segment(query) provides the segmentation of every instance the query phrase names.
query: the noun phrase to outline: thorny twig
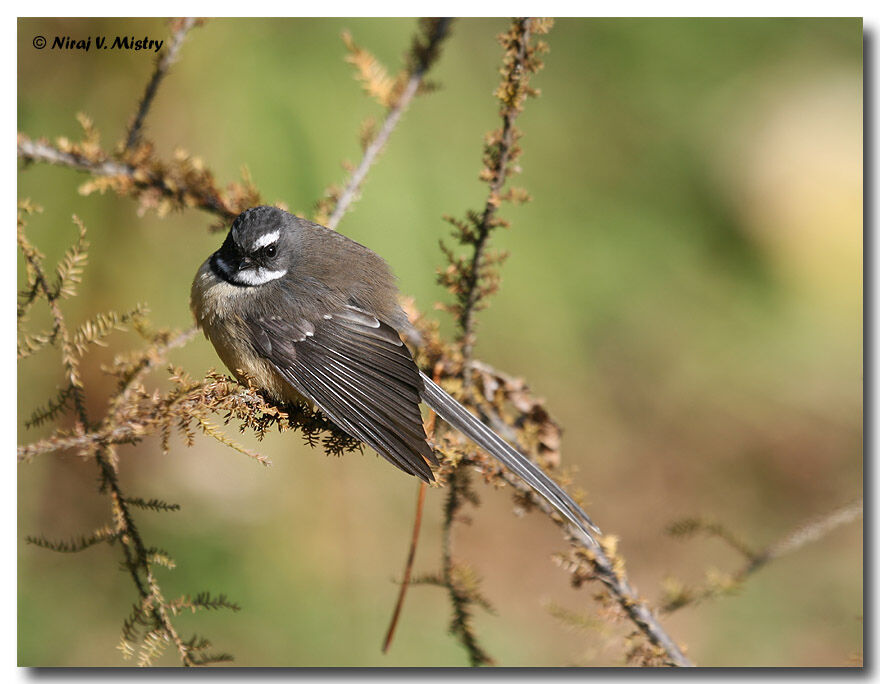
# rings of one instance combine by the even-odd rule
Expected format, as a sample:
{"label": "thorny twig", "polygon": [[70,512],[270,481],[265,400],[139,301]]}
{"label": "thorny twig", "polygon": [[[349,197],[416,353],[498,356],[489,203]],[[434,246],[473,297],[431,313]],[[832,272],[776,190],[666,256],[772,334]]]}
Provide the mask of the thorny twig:
{"label": "thorny twig", "polygon": [[613,554],[614,548],[609,546],[603,537],[598,546],[586,547],[582,540],[571,536],[568,525],[543,498],[534,496],[530,488],[515,476],[505,471],[501,476],[508,484],[529,500],[530,504],[536,506],[564,530],[574,548],[569,554],[557,556],[560,565],[573,575],[573,583],[578,587],[587,579],[596,579],[602,583],[622,610],[652,644],[663,650],[661,660],[667,664],[679,667],[689,667],[693,665],[659,622],[650,607],[639,597],[637,592],[628,581],[622,563]]}
{"label": "thorny twig", "polygon": [[820,539],[842,525],[858,519],[863,514],[863,499],[851,503],[821,517],[800,525],[782,538],[759,550],[755,550],[721,524],[693,518],[679,521],[669,526],[668,532],[675,537],[688,537],[698,533],[719,538],[746,559],[744,563],[737,571],[729,574],[713,572],[709,574],[709,582],[704,586],[695,588],[686,586],[672,577],[666,581],[666,592],[661,609],[664,613],[671,613],[684,607],[738,591],[750,576],[775,559],[793,552]]}
{"label": "thorny twig", "polygon": [[[458,305],[450,307],[459,322],[462,392],[473,400],[473,376],[474,316],[484,299],[497,289],[497,274],[492,271],[493,259],[487,255],[487,244],[493,229],[508,224],[495,216],[502,201],[523,201],[529,197],[520,189],[501,194],[509,177],[516,172],[515,163],[521,153],[518,143],[521,134],[514,125],[527,97],[536,93],[529,83],[530,77],[542,67],[538,54],[547,48],[543,43],[532,44],[533,33],[546,33],[550,23],[530,18],[513,19],[510,31],[500,37],[505,53],[501,84],[496,92],[501,104],[502,127],[490,135],[484,154],[484,168],[481,178],[489,184],[488,198],[481,212],[469,212],[466,220],[448,219],[456,228],[456,236],[462,244],[471,246],[471,254],[465,258],[452,256],[451,250],[445,249],[450,265],[441,275],[441,281],[455,294]],[[627,581],[622,563],[614,561],[609,548],[586,539],[570,539],[577,546],[575,568],[583,573],[583,566],[588,564],[590,577],[601,581],[625,613],[638,627],[650,642],[663,650],[667,664],[687,666],[691,664]],[[466,597],[460,596],[447,570],[452,567],[451,542],[453,514],[444,517],[443,552],[444,573],[457,621],[464,626],[458,633],[468,651],[472,663],[478,662],[483,652],[477,646],[468,622]],[[568,527],[542,498],[533,496],[528,487],[507,471],[502,471],[501,477],[568,531]],[[461,504],[463,471],[460,467],[449,475],[449,509],[455,511]],[[479,408],[487,422],[497,429],[507,426],[504,421],[481,401]],[[510,439],[510,429],[503,429],[505,438]]]}
{"label": "thorny twig", "polygon": [[[529,92],[529,76],[540,68],[540,63],[535,61],[530,53],[536,49],[530,43],[532,36],[532,19],[515,19],[509,37],[507,62],[503,73],[507,79],[499,87],[498,94],[502,101],[502,126],[496,143],[497,147],[488,154],[489,195],[479,221],[475,226],[476,235],[472,238],[473,248],[470,264],[462,284],[464,303],[459,317],[463,360],[467,363],[472,357],[474,341],[474,314],[478,301],[483,295],[478,286],[484,261],[486,244],[493,229],[501,224],[492,221],[500,205],[502,189],[511,173],[511,163],[518,155],[518,150],[515,146],[518,133],[514,125]],[[469,385],[471,379],[466,365],[464,373],[465,385]]]}
{"label": "thorny twig", "polygon": [[111,404],[110,409],[116,416],[130,400],[138,385],[150,371],[154,370],[159,364],[164,362],[167,354],[170,350],[182,347],[189,343],[197,334],[199,330],[195,325],[188,329],[178,333],[166,341],[159,344],[154,348],[150,347],[128,374]]}
{"label": "thorny twig", "polygon": [[447,35],[451,20],[447,18],[431,20],[427,26],[424,44],[416,40],[408,58],[412,62],[403,90],[391,102],[380,130],[364,149],[361,161],[351,174],[345,186],[339,195],[332,213],[325,223],[327,227],[335,230],[350,205],[354,202],[369,171],[381,152],[411,101],[419,91],[425,75],[438,56],[440,45]]}
{"label": "thorny twig", "polygon": [[19,132],[17,143],[17,156],[27,162],[41,162],[53,165],[64,166],[87,172],[94,176],[123,176],[134,177],[135,169],[130,165],[109,159],[93,160],[78,154],[62,150],[46,141],[34,140]]}
{"label": "thorny twig", "polygon": [[450,630],[459,640],[465,648],[471,666],[493,665],[495,661],[485,650],[479,642],[472,624],[472,610],[475,605],[485,605],[485,600],[476,592],[472,582],[461,581],[460,575],[467,569],[453,557],[453,530],[461,509],[467,501],[475,505],[478,501],[470,488],[469,473],[460,463],[447,480],[448,491],[443,514],[441,553],[442,557],[441,577],[443,586],[447,589],[452,607],[453,616]]}
{"label": "thorny twig", "polygon": [[[493,219],[501,200],[500,194],[510,172],[509,165],[514,154],[515,120],[521,110],[527,93],[529,77],[541,67],[538,61],[529,59],[534,56],[535,46],[530,44],[533,30],[532,18],[512,19],[511,29],[499,38],[505,50],[501,84],[496,92],[501,102],[501,129],[490,136],[484,150],[484,169],[481,177],[489,183],[488,197],[481,214],[469,213],[467,222],[450,221],[458,228],[457,238],[461,244],[473,247],[469,257],[454,258],[450,250],[445,250],[451,267],[439,278],[456,296],[459,304],[454,310],[461,333],[459,339],[463,364],[462,384],[465,396],[470,396],[472,376],[468,365],[473,349],[473,316],[478,300],[489,292],[489,287],[481,286],[481,281],[489,277],[484,268],[484,252],[490,232],[501,223]],[[476,601],[455,579],[456,562],[453,557],[453,533],[458,511],[473,494],[469,491],[467,473],[459,466],[449,474],[447,499],[442,525],[442,560],[441,577],[448,592],[453,612],[452,631],[466,649],[470,663],[474,666],[492,663],[492,659],[478,643],[472,624],[471,607]],[[542,33],[550,28],[542,26]]]}
{"label": "thorny twig", "polygon": [[158,58],[152,76],[146,87],[129,130],[124,148],[125,152],[133,149],[140,140],[143,124],[161,81],[178,58],[178,53],[188,32],[199,23],[197,19],[189,17],[173,20],[172,31],[166,48]]}
{"label": "thorny twig", "polygon": [[89,156],[75,151],[65,150],[44,140],[34,140],[19,132],[17,144],[17,156],[27,163],[40,162],[71,168],[89,173],[92,177],[125,182],[131,186],[132,194],[153,191],[167,199],[194,207],[218,216],[223,220],[232,220],[239,212],[215,189],[202,186],[182,185],[160,171],[142,168],[129,163],[119,161],[101,152]]}
{"label": "thorny twig", "polygon": [[735,574],[737,578],[744,579],[771,561],[795,551],[808,544],[818,540],[838,527],[858,519],[863,513],[863,501],[861,498],[856,501],[819,518],[799,526],[780,540],[766,547],[752,558],[746,567]]}
{"label": "thorny twig", "polygon": [[80,451],[100,446],[104,447],[129,443],[141,438],[147,433],[147,426],[144,419],[137,420],[130,416],[128,421],[114,426],[114,419],[119,418],[119,413],[130,405],[133,393],[146,374],[165,361],[167,353],[173,349],[181,347],[193,339],[198,329],[194,327],[177,334],[166,342],[148,348],[116,395],[111,398],[107,419],[97,429],[87,432],[79,430],[72,434],[59,430],[49,437],[29,444],[17,446],[17,458],[19,462],[26,462],[40,455],[75,449]]}
{"label": "thorny twig", "polygon": [[[667,663],[685,667],[693,665],[676,643],[668,634],[652,612],[628,581],[623,566],[616,553],[616,543],[604,538],[598,545],[585,546],[582,539],[573,537],[568,524],[544,498],[535,495],[531,488],[510,472],[502,470],[499,477],[518,492],[523,501],[527,501],[529,507],[537,507],[564,531],[573,547],[569,554],[556,556],[561,566],[572,573],[575,585],[579,586],[587,579],[597,579],[605,586],[618,605],[630,619],[644,634],[651,643],[663,649]],[[480,411],[489,425],[495,428],[507,427],[505,438],[515,448],[524,453],[528,451],[515,437],[504,419],[487,402],[481,402]],[[487,374],[503,379],[505,375],[483,362],[471,362],[472,369],[483,375]]]}
{"label": "thorny twig", "polygon": [[[81,454],[94,459],[100,471],[100,490],[110,495],[113,524],[112,534],[103,535],[102,541],[114,541],[121,544],[124,557],[124,566],[131,576],[141,599],[142,619],[152,620],[151,633],[174,644],[184,665],[189,666],[196,664],[192,653],[179,635],[168,614],[166,602],[153,575],[150,553],[134,521],[129,504],[119,484],[117,459],[112,445],[94,440],[80,440],[77,445]],[[18,239],[20,250],[25,260],[29,277],[33,284],[26,301],[29,306],[38,295],[46,301],[54,322],[68,381],[74,390],[74,433],[79,437],[91,427],[85,403],[85,388],[79,370],[77,353],[72,344],[72,336],[61,311],[58,300],[66,293],[73,297],[73,288],[64,286],[65,278],[75,283],[79,278],[79,268],[58,267],[59,283],[56,287],[49,286],[43,267],[41,254],[30,244],[24,233],[24,222],[22,214],[34,210],[25,202],[19,213]],[[85,249],[85,227],[75,218],[80,230],[80,238],[76,249]],[[69,263],[85,263],[84,253]],[[64,544],[51,544],[47,547],[63,550]]]}

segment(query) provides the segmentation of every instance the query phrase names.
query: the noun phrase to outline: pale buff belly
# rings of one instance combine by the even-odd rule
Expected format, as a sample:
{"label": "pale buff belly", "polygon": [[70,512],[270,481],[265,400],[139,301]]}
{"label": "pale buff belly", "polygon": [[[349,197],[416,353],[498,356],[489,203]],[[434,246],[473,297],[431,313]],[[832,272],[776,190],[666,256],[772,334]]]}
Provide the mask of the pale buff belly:
{"label": "pale buff belly", "polygon": [[231,299],[253,296],[248,289],[236,287],[216,278],[205,263],[199,271],[194,282],[191,297],[191,305],[196,321],[212,344],[224,365],[245,385],[251,384],[268,392],[274,399],[284,402],[302,401],[306,399],[283,379],[266,359],[255,354],[247,338],[248,333],[244,324],[237,315],[228,313],[235,309],[230,305]]}

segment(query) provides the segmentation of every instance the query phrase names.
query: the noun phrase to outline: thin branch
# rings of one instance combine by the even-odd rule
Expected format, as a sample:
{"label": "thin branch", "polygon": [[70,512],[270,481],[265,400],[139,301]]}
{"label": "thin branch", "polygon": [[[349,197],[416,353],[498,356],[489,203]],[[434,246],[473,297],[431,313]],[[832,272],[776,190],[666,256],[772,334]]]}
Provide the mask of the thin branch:
{"label": "thin branch", "polygon": [[165,607],[167,604],[153,575],[146,547],[130,511],[128,502],[120,487],[115,464],[117,460],[112,452],[107,452],[103,449],[97,449],[94,454],[102,475],[102,489],[109,491],[116,524],[117,537],[121,539],[125,559],[124,563],[142,600],[150,606],[149,612],[158,627],[166,633],[177,649],[183,665],[189,667],[195,665],[187,647],[177,632]]}
{"label": "thin branch", "polygon": [[438,56],[440,45],[447,35],[451,19],[442,18],[433,22],[429,31],[427,44],[423,50],[415,50],[413,68],[405,87],[400,95],[388,110],[380,130],[374,139],[367,145],[360,162],[351,174],[337,201],[334,209],[326,224],[330,229],[335,229],[350,206],[354,202],[369,171],[383,149],[401,117],[418,91],[426,74]]}
{"label": "thin branch", "polygon": [[448,489],[443,518],[441,551],[442,557],[442,585],[447,589],[452,606],[453,614],[450,631],[457,637],[467,652],[470,664],[474,667],[494,664],[494,660],[477,641],[477,637],[472,625],[472,606],[483,602],[481,597],[470,587],[463,587],[457,576],[459,572],[459,564],[453,556],[453,538],[454,524],[462,507],[466,501],[475,502],[474,494],[470,489],[469,473],[465,468],[457,467],[451,474],[446,483]]}
{"label": "thin branch", "polygon": [[78,154],[63,151],[47,142],[42,140],[34,140],[19,132],[18,136],[17,155],[26,162],[39,162],[68,167],[87,172],[95,176],[121,176],[134,177],[135,169],[131,165],[107,159],[95,161]]}
{"label": "thin branch", "polygon": [[60,430],[48,438],[17,447],[17,459],[19,463],[27,462],[40,455],[75,449],[90,449],[102,445],[124,444],[143,434],[131,425],[124,425],[109,431],[94,431],[79,435],[68,435]]}
{"label": "thin branch", "polygon": [[[81,434],[72,434],[63,430],[57,431],[49,437],[30,444],[17,446],[17,462],[26,462],[40,455],[75,449],[86,450],[100,446],[109,446],[133,443],[160,428],[164,425],[165,415],[154,416],[155,409],[161,406],[167,410],[169,400],[175,404],[175,413],[181,416],[192,416],[191,420],[200,421],[197,411],[204,399],[202,391],[206,386],[198,385],[181,398],[159,396],[140,407],[130,408],[124,423],[116,425],[115,421],[119,416],[119,411],[109,413],[106,422],[109,426]],[[266,401],[251,389],[242,388],[236,383],[240,389],[227,397],[234,402],[246,406],[255,411],[267,407]],[[266,458],[247,453],[252,457],[265,464]],[[211,378],[206,383],[214,383]]]}
{"label": "thin branch", "polygon": [[[134,522],[119,484],[115,458],[110,447],[95,447],[90,443],[83,453],[91,452],[101,472],[101,489],[110,493],[115,529],[114,538],[121,541],[126,565],[142,598],[152,595],[158,599],[151,612],[157,625],[177,644],[184,665],[193,665],[183,644],[163,608],[163,602],[153,579],[145,545]],[[77,433],[88,429],[89,423],[85,402],[83,385],[72,346],[71,336],[61,312],[58,300],[63,291],[62,284],[55,288],[49,288],[39,256],[24,236],[24,224],[19,214],[18,242],[36,286],[41,290],[49,308],[57,329],[68,380],[75,389],[73,393]],[[74,217],[80,231],[79,245],[84,245],[85,227]],[[141,571],[145,573],[149,581],[149,590],[140,576]]]}
{"label": "thin branch", "polygon": [[[598,579],[608,590],[614,600],[649,641],[665,651],[671,664],[681,667],[694,666],[677,644],[668,634],[645,603],[627,580],[622,563],[616,562],[602,544],[596,544],[582,535],[574,536],[575,531],[543,497],[535,496],[533,490],[515,475],[506,470],[502,470],[500,476],[508,484],[531,506],[535,506],[564,531],[569,543],[578,548],[565,564],[572,574],[584,572],[584,565],[590,565],[589,574],[578,581],[578,585],[585,579]],[[501,417],[485,406],[480,406],[489,426],[506,425]],[[516,450],[524,451],[524,447],[508,434],[507,439]],[[491,369],[487,364],[479,363],[482,368]]]}
{"label": "thin branch", "polygon": [[[542,498],[534,496],[531,488],[509,472],[503,471],[502,478],[565,531],[570,543],[577,547],[574,558],[563,564],[574,574],[586,572],[577,582],[579,586],[584,579],[598,579],[608,590],[615,601],[649,641],[665,651],[670,664],[680,667],[692,667],[693,663],[686,657],[675,641],[671,638],[650,609],[638,595],[637,591],[630,585],[620,563],[616,563],[601,545],[586,545],[581,537],[573,538],[571,527],[561,519],[555,509]],[[513,443],[514,448],[519,448],[517,444]],[[584,565],[589,567],[585,572]]]}
{"label": "thin branch", "polygon": [[772,560],[796,551],[806,545],[817,541],[838,527],[851,522],[862,516],[863,512],[863,502],[861,498],[856,501],[815,520],[799,526],[783,538],[769,545],[759,552],[739,571],[734,576],[737,581],[742,581]]}
{"label": "thin branch", "polygon": [[19,463],[29,461],[37,456],[71,449],[86,450],[94,447],[130,443],[145,436],[147,426],[143,423],[132,420],[118,425],[113,424],[124,406],[129,403],[133,389],[148,372],[163,362],[168,351],[183,346],[193,339],[198,329],[193,327],[176,335],[160,346],[151,346],[127,381],[112,398],[107,418],[103,421],[104,427],[88,432],[71,435],[61,429],[49,437],[30,444],[17,446],[17,459]]}
{"label": "thin branch", "polygon": [[170,350],[185,346],[198,334],[199,330],[198,326],[193,326],[188,329],[180,332],[158,346],[151,345],[143,354],[111,402],[110,413],[117,415],[123,406],[128,403],[134,390],[140,381],[160,363],[164,363],[166,355]]}
{"label": "thin branch", "polygon": [[747,544],[721,524],[697,519],[688,519],[674,523],[669,528],[669,533],[675,536],[687,536],[700,532],[721,539],[745,558],[745,563],[734,573],[709,572],[707,583],[697,587],[687,587],[673,577],[666,580],[666,592],[661,609],[666,614],[712,599],[738,592],[750,576],[775,559],[796,551],[806,545],[819,540],[840,526],[858,519],[863,513],[863,500],[859,499],[826,515],[799,526],[782,538],[757,551]]}
{"label": "thin branch", "polygon": [[[34,290],[41,292],[48,306],[55,325],[53,329],[59,340],[67,378],[76,411],[77,431],[87,430],[89,425],[86,411],[83,384],[80,377],[78,357],[74,352],[70,334],[65,322],[58,300],[61,295],[61,284],[57,287],[50,287],[42,266],[39,253],[35,251],[24,236],[22,218],[19,214],[18,225],[18,244],[33,276]],[[79,219],[73,217],[80,230],[80,238],[84,238],[85,230]]]}
{"label": "thin branch", "polygon": [[144,121],[161,82],[170,68],[177,60],[179,51],[187,34],[199,22],[194,18],[183,18],[173,22],[171,35],[166,48],[156,61],[155,69],[140,101],[137,112],[129,129],[124,149],[126,151],[130,150],[139,142]]}
{"label": "thin branch", "polygon": [[419,482],[416,508],[410,546],[398,596],[389,626],[382,647],[382,652],[387,653],[393,639],[408,587],[410,583],[412,570],[420,531],[427,486],[425,482]]}
{"label": "thin branch", "polygon": [[[491,133],[483,154],[484,168],[481,177],[489,182],[489,193],[480,218],[471,212],[468,216],[469,223],[451,221],[458,229],[458,240],[465,245],[472,245],[473,250],[468,263],[455,257],[444,247],[451,269],[441,275],[440,281],[456,294],[459,304],[456,310],[460,331],[461,354],[464,364],[462,377],[465,393],[471,393],[472,375],[469,365],[473,347],[473,315],[478,299],[489,289],[479,281],[489,276],[484,272],[484,249],[490,233],[500,222],[492,220],[501,200],[500,193],[508,175],[508,165],[514,157],[515,132],[514,123],[527,93],[529,75],[539,68],[538,63],[528,60],[534,49],[530,44],[532,19],[513,19],[510,30],[499,37],[505,49],[501,83],[496,94],[502,102],[501,112],[502,122],[501,134]],[[442,582],[448,592],[453,612],[452,630],[466,650],[472,666],[491,664],[493,659],[478,645],[471,621],[471,604],[476,603],[474,592],[463,591],[454,577],[456,566],[452,551],[453,530],[458,512],[467,500],[475,502],[475,495],[470,491],[468,474],[463,467],[456,467],[447,477],[448,492],[442,527]]]}
{"label": "thin branch", "polygon": [[124,179],[139,191],[155,191],[164,197],[205,211],[226,220],[235,218],[239,212],[229,206],[227,202],[216,190],[203,187],[194,187],[170,181],[163,173],[151,171],[109,158],[105,154],[97,155],[93,158],[76,152],[63,150],[44,140],[35,140],[22,133],[18,133],[17,156],[26,162],[40,162],[67,167],[86,172],[94,177]]}
{"label": "thin branch", "polygon": [[[523,103],[529,91],[529,76],[540,67],[529,63],[532,33],[532,18],[514,19],[509,35],[508,58],[511,62],[506,64],[503,73],[505,80],[499,88],[499,96],[502,100],[502,125],[496,148],[488,154],[486,170],[489,174],[489,194],[478,223],[474,227],[476,235],[473,239],[473,252],[462,283],[464,304],[459,319],[463,357],[466,363],[472,358],[474,339],[474,315],[477,304],[482,294],[478,284],[483,271],[486,244],[492,231],[497,225],[493,220],[501,201],[501,192],[511,172],[510,163],[517,155],[515,122],[522,109]],[[469,371],[465,368],[465,385],[469,384],[470,378]]]}

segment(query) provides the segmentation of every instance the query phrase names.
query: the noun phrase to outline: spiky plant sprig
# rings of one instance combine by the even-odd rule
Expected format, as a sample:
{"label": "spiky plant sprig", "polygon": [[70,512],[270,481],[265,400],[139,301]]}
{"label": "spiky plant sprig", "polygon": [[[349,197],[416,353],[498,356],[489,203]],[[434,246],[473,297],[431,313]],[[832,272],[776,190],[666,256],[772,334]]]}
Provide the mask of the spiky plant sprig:
{"label": "spiky plant sprig", "polygon": [[417,94],[430,92],[436,86],[424,80],[426,74],[439,57],[440,47],[448,35],[451,20],[444,18],[420,19],[418,32],[404,58],[404,65],[395,76],[391,76],[386,68],[368,51],[355,43],[350,33],[343,32],[343,40],[349,53],[347,59],[357,70],[357,77],[366,93],[386,110],[380,128],[372,117],[362,123],[359,137],[363,157],[357,166],[347,162],[343,165],[349,174],[344,186],[331,185],[317,204],[314,219],[318,223],[334,229],[358,197],[365,179],[412,100]]}
{"label": "spiky plant sprig", "polygon": [[[510,225],[496,214],[502,201],[527,201],[528,195],[521,188],[503,192],[507,179],[518,171],[516,164],[521,152],[518,142],[521,136],[515,122],[528,96],[538,94],[529,84],[530,78],[543,66],[537,55],[547,50],[546,42],[533,40],[534,35],[548,33],[553,21],[528,18],[514,18],[508,31],[497,37],[503,49],[501,80],[495,94],[499,101],[500,127],[487,134],[483,149],[483,167],[478,177],[490,187],[483,209],[467,211],[464,219],[444,217],[454,227],[453,238],[468,251],[461,255],[441,241],[441,247],[447,262],[446,267],[438,271],[438,280],[454,295],[455,303],[444,306],[455,318],[459,328],[460,383],[454,383],[464,401],[471,404],[473,375],[470,365],[473,350],[475,313],[485,306],[485,300],[498,289],[500,278],[498,268],[506,256],[488,249],[489,237],[496,228]],[[464,468],[457,467],[447,475],[448,493],[443,522],[442,569],[440,576],[448,592],[453,613],[451,631],[464,647],[472,666],[491,664],[493,660],[478,642],[473,623],[473,607],[482,603],[482,596],[457,579],[461,565],[453,556],[453,529],[461,507],[468,501],[475,504],[477,499]],[[458,449],[464,445],[456,439]],[[447,390],[456,390],[447,383]]]}
{"label": "spiky plant sprig", "polygon": [[[124,329],[131,323],[143,328],[144,309],[140,306],[127,316],[112,312],[96,316],[71,332],[61,309],[60,300],[75,296],[87,258],[86,227],[74,216],[79,236],[56,266],[54,281],[47,275],[42,254],[26,235],[27,217],[41,209],[25,199],[18,207],[18,243],[25,263],[26,283],[19,299],[19,332],[25,340],[46,339],[40,347],[20,341],[19,348],[22,359],[53,346],[60,351],[65,383],[47,409],[38,412],[29,422],[33,424],[71,414],[74,428],[65,432],[78,441],[75,450],[83,457],[94,461],[99,471],[99,491],[109,497],[111,522],[71,540],[51,540],[42,535],[28,537],[27,541],[39,547],[65,553],[77,553],[101,543],[119,546],[122,552],[122,567],[132,578],[140,599],[124,624],[120,648],[128,658],[138,653],[138,663],[151,665],[169,645],[174,645],[183,665],[206,664],[229,659],[226,654],[211,654],[208,640],[186,642],[179,634],[172,620],[172,604],[166,600],[155,575],[156,566],[172,569],[175,564],[166,551],[146,544],[135,521],[133,507],[167,512],[177,510],[178,506],[154,499],[129,498],[120,485],[115,443],[103,440],[82,440],[95,426],[86,412],[85,387],[79,368],[82,357],[91,344],[100,344],[112,331]],[[41,300],[48,307],[54,325],[50,334],[28,335],[23,330],[29,311]],[[60,431],[42,442],[46,450],[59,449],[65,433]],[[112,413],[98,424],[97,430],[113,432],[118,414]]]}
{"label": "spiky plant sprig", "polygon": [[839,527],[859,519],[863,514],[863,499],[859,499],[849,504],[836,509],[827,514],[802,523],[778,540],[761,548],[756,548],[720,522],[697,517],[687,518],[673,522],[667,528],[667,534],[675,538],[686,539],[701,536],[719,539],[743,559],[741,567],[735,571],[726,572],[713,568],[706,569],[705,580],[701,586],[690,586],[673,577],[665,578],[660,609],[666,614],[710,600],[738,593],[753,574],[775,559],[793,552],[828,535]]}

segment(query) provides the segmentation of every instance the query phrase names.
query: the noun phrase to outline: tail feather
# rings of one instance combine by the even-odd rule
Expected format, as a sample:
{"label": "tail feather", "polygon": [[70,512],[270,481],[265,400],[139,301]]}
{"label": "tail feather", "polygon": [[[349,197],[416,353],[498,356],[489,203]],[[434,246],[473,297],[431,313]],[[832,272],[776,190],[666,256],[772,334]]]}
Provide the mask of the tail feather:
{"label": "tail feather", "polygon": [[423,373],[421,375],[424,385],[423,400],[444,420],[490,454],[518,476],[551,504],[563,516],[585,534],[591,542],[595,543],[590,530],[602,534],[599,529],[568,493],[567,493],[528,458],[514,449]]}

